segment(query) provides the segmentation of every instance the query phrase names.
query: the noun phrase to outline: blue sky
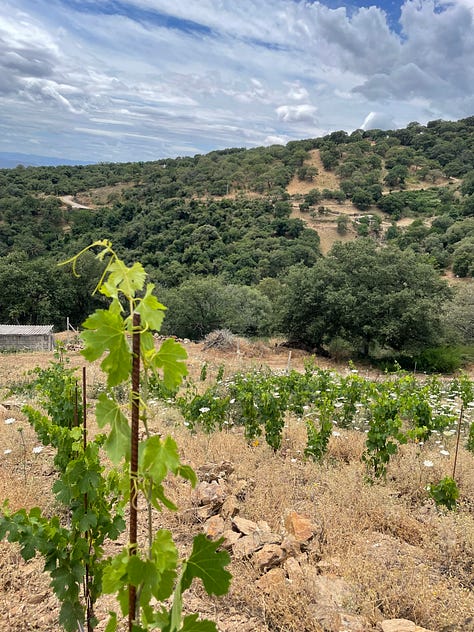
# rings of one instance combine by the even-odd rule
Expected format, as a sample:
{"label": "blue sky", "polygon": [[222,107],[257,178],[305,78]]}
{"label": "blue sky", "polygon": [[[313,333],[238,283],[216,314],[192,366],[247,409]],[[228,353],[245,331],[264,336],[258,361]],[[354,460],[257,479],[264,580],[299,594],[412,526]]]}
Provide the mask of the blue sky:
{"label": "blue sky", "polygon": [[228,147],[252,147],[323,135],[335,130],[376,127],[395,128],[416,120],[421,123],[440,118],[452,120],[474,115],[474,0],[422,0],[364,2],[269,0],[2,0],[0,7],[0,151],[29,153],[88,161],[136,161],[195,154]]}

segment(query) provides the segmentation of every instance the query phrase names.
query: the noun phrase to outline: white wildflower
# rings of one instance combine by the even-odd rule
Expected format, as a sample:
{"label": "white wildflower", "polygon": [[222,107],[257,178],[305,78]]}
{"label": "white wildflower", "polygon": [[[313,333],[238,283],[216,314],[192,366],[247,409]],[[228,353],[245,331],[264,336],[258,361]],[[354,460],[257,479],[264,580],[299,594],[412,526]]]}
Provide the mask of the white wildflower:
{"label": "white wildflower", "polygon": [[37,446],[32,449],[33,454],[39,454],[43,451],[43,447],[41,446]]}
{"label": "white wildflower", "polygon": [[203,407],[199,409],[199,412],[202,413],[206,413],[210,411],[210,408],[208,407]]}
{"label": "white wildflower", "polygon": [[234,399],[236,398],[232,398],[229,402],[230,404],[234,404],[236,400]]}
{"label": "white wildflower", "polygon": [[341,436],[340,432],[334,431],[332,432],[332,436],[336,437],[340,437]]}
{"label": "white wildflower", "polygon": [[9,425],[13,424],[16,420],[15,418],[7,418],[4,423],[7,425]]}
{"label": "white wildflower", "polygon": [[425,460],[423,463],[424,466],[427,467],[433,467],[434,463],[433,462],[429,460]]}
{"label": "white wildflower", "polygon": [[4,455],[7,455],[12,453],[12,450],[11,449],[7,449],[5,450],[4,451]]}
{"label": "white wildflower", "polygon": [[450,455],[449,451],[448,451],[444,449],[442,450],[440,450],[440,454],[444,456],[448,456]]}

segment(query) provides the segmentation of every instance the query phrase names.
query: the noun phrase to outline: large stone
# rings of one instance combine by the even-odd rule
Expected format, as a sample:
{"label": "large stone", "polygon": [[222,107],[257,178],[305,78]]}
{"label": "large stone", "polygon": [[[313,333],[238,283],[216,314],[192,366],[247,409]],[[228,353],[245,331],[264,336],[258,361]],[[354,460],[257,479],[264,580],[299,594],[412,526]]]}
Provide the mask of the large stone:
{"label": "large stone", "polygon": [[285,560],[283,567],[287,572],[288,578],[291,583],[295,584],[303,580],[303,572],[300,564],[294,557],[290,557]]}
{"label": "large stone", "polygon": [[235,559],[243,559],[251,557],[253,554],[261,548],[261,544],[257,533],[240,537],[235,543],[232,548]]}
{"label": "large stone", "polygon": [[352,591],[350,586],[343,578],[320,575],[313,581],[313,588],[316,592],[320,601],[326,600],[336,604],[339,608],[351,597]]}
{"label": "large stone", "polygon": [[266,521],[258,521],[257,524],[258,529],[257,531],[260,538],[262,544],[281,544],[282,540],[282,536],[278,533],[272,532],[270,527]]}
{"label": "large stone", "polygon": [[257,532],[259,537],[262,544],[277,544],[281,545],[282,541],[282,537],[280,534],[268,531],[261,532],[259,529]]}
{"label": "large stone", "polygon": [[225,528],[225,523],[223,519],[220,515],[215,515],[208,519],[205,525],[205,532],[207,536],[213,539],[217,539],[223,535]]}
{"label": "large stone", "polygon": [[230,495],[225,499],[220,511],[221,515],[225,518],[232,518],[238,514],[239,512],[238,500],[234,495]]}
{"label": "large stone", "polygon": [[244,501],[247,495],[255,486],[255,481],[253,480],[239,479],[233,487],[233,492],[239,501]]}
{"label": "large stone", "polygon": [[278,593],[285,584],[286,582],[286,576],[285,571],[281,568],[273,568],[263,575],[256,583],[256,585],[259,589],[268,594],[273,593]]}
{"label": "large stone", "polygon": [[339,558],[333,557],[329,557],[319,561],[316,565],[320,572],[324,574],[332,573],[336,573],[340,567],[340,562]]}
{"label": "large stone", "polygon": [[294,511],[290,511],[285,518],[285,528],[288,534],[292,535],[298,542],[303,543],[308,541],[316,534],[316,528],[310,519],[301,515]]}
{"label": "large stone", "polygon": [[223,547],[229,549],[242,537],[241,534],[237,532],[230,529],[228,529],[223,532],[222,536],[224,537]]}
{"label": "large stone", "polygon": [[403,619],[392,619],[390,620],[386,620],[381,623],[382,632],[432,632],[425,628],[421,627],[417,625],[413,622],[409,620]]}
{"label": "large stone", "polygon": [[365,617],[357,615],[352,615],[344,613],[338,613],[336,620],[337,632],[366,632],[372,628],[369,622]]}
{"label": "large stone", "polygon": [[277,566],[283,562],[286,556],[284,550],[279,546],[275,544],[266,544],[253,555],[253,560],[260,570],[267,570],[276,566]]}
{"label": "large stone", "polygon": [[368,632],[374,629],[373,628],[365,617],[338,612],[324,607],[324,605],[315,611],[315,617],[323,628],[325,632]]}
{"label": "large stone", "polygon": [[232,463],[228,461],[223,461],[220,463],[207,463],[203,465],[198,468],[197,473],[199,480],[207,482],[218,481],[221,479],[227,479],[232,473],[234,469]]}
{"label": "large stone", "polygon": [[249,535],[254,533],[258,531],[258,526],[256,522],[243,518],[239,516],[233,517],[232,523],[236,528],[240,532],[245,535]]}
{"label": "large stone", "polygon": [[214,507],[221,507],[227,495],[227,491],[225,486],[222,482],[214,481],[209,482],[202,481],[198,486],[196,492],[197,501],[199,505],[204,506],[210,505]]}
{"label": "large stone", "polygon": [[281,546],[285,551],[288,557],[298,557],[301,553],[301,548],[300,543],[296,540],[294,536],[289,535],[282,539]]}

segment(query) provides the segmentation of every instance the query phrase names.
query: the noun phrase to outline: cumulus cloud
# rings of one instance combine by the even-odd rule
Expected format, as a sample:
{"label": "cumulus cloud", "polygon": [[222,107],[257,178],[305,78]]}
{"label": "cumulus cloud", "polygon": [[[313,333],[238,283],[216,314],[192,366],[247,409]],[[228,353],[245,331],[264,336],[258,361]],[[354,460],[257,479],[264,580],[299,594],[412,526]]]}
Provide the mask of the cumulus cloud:
{"label": "cumulus cloud", "polygon": [[286,144],[289,140],[288,136],[269,135],[264,139],[263,144],[263,145],[267,146],[268,145],[286,145]]}
{"label": "cumulus cloud", "polygon": [[398,31],[394,31],[381,7],[331,9],[322,2],[297,2],[282,0],[127,0],[117,3],[97,3],[74,0],[4,0],[0,6],[0,102],[4,148],[27,152],[30,144],[56,145],[53,154],[88,160],[137,160],[166,155],[234,146],[253,146],[324,134],[339,129],[351,130],[363,126],[396,127],[414,120],[425,122],[433,118],[456,118],[474,113],[474,0],[404,0]]}
{"label": "cumulus cloud", "polygon": [[315,119],[317,108],[309,104],[302,104],[300,105],[283,105],[276,108],[276,112],[279,120],[287,123],[300,122],[315,122]]}

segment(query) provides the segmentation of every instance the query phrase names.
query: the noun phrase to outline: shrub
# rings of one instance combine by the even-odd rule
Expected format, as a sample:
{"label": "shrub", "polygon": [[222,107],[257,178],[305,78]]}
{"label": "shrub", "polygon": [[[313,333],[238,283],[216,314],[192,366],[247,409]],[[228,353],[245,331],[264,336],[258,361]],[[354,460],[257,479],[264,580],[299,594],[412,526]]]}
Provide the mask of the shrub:
{"label": "shrub", "polygon": [[414,366],[421,371],[445,373],[453,373],[461,367],[462,363],[462,357],[460,349],[456,347],[437,347],[425,349],[419,356],[414,358]]}

